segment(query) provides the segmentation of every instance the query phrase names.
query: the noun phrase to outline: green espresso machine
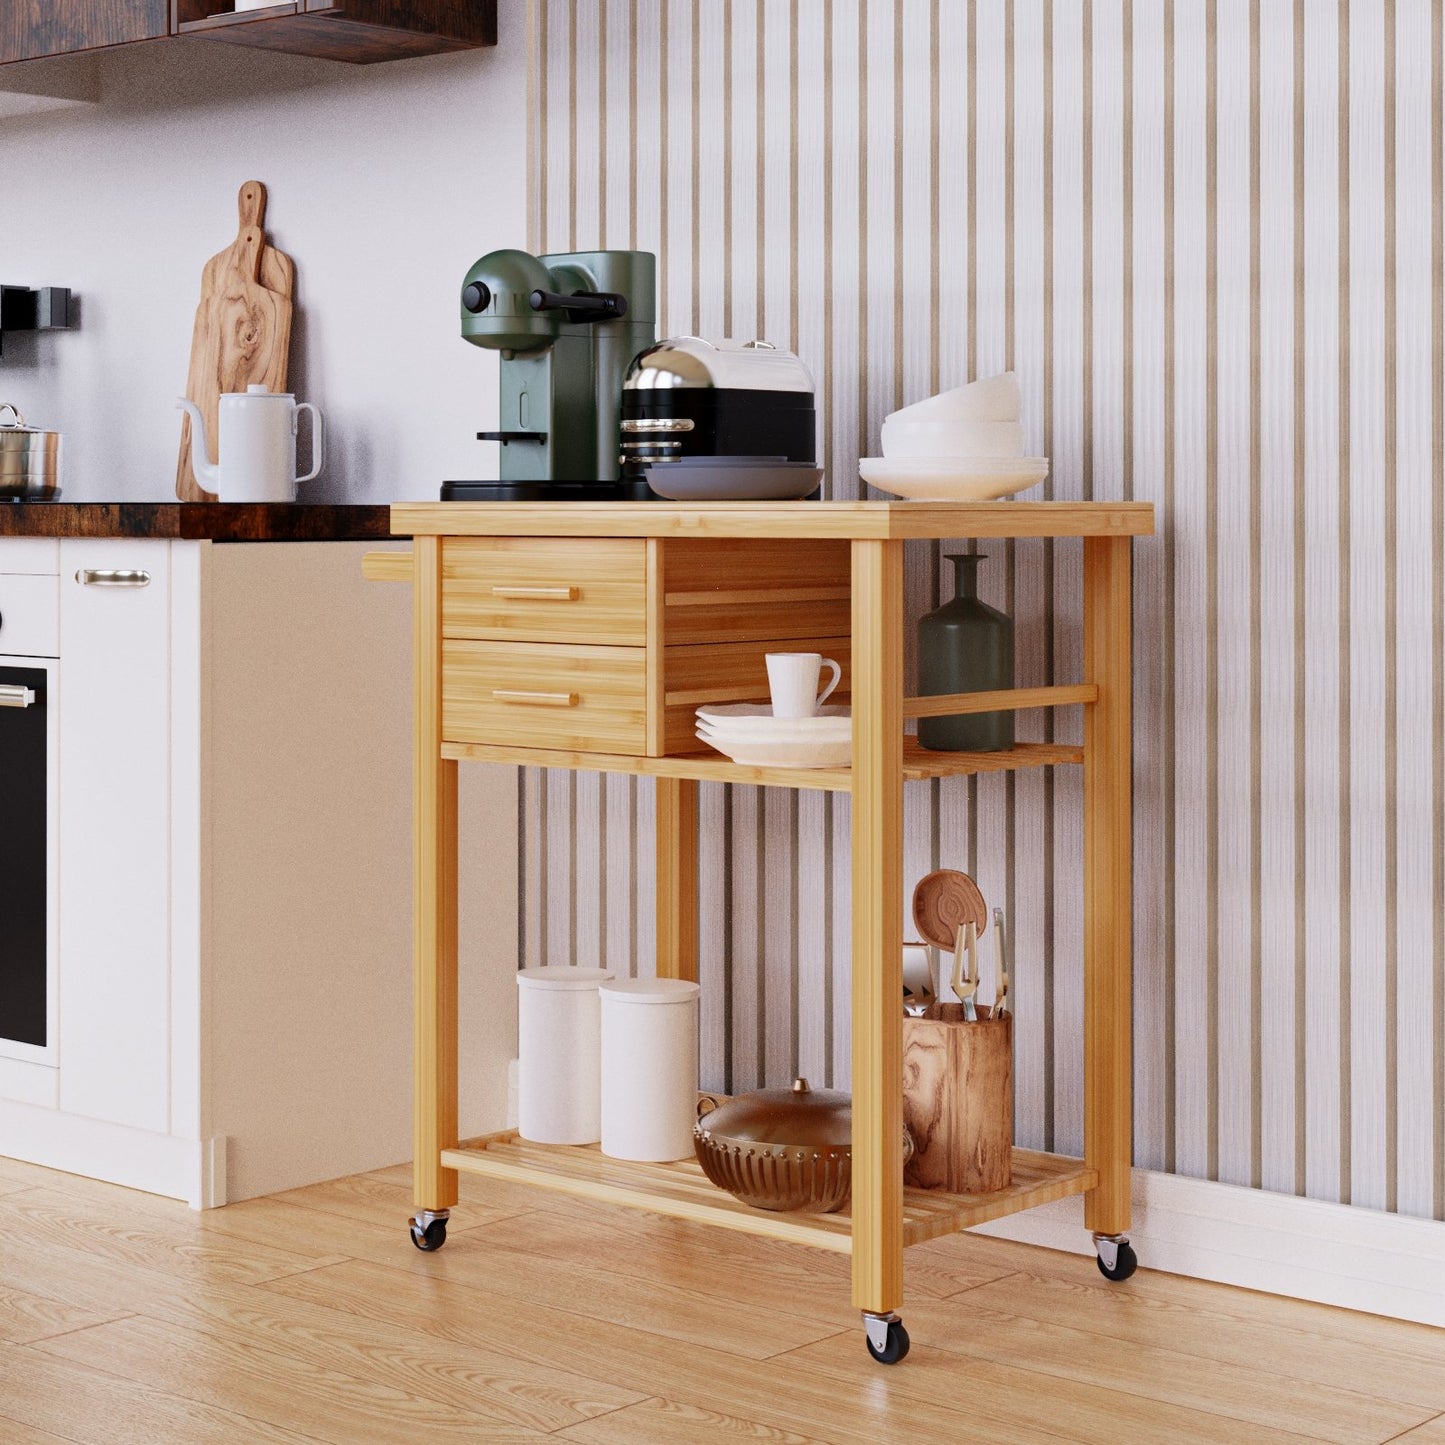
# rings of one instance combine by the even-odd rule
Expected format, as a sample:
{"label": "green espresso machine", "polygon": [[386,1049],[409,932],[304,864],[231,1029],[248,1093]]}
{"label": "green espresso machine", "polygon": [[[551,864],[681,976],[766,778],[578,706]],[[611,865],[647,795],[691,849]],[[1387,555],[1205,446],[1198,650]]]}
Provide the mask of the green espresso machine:
{"label": "green espresso machine", "polygon": [[647,499],[646,484],[620,480],[619,427],[623,379],[633,358],[656,340],[655,259],[651,253],[613,250],[536,256],[516,249],[491,252],[472,265],[461,290],[461,334],[470,343],[501,352],[499,431],[478,433],[479,439],[501,443],[499,482],[445,482],[442,500],[548,500]]}

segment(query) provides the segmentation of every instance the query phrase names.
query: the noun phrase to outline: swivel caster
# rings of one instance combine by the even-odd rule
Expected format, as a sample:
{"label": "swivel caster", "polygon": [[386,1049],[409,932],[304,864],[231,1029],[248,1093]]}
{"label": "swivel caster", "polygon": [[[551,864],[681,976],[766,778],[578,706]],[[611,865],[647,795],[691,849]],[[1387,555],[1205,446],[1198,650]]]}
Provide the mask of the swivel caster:
{"label": "swivel caster", "polygon": [[1094,1234],[1093,1238],[1097,1254],[1098,1268],[1105,1278],[1115,1281],[1126,1280],[1135,1273],[1138,1265],[1137,1256],[1126,1236]]}
{"label": "swivel caster", "polygon": [[433,1252],[441,1248],[445,1242],[449,1211],[421,1211],[409,1221],[410,1237],[416,1248],[425,1252]]}
{"label": "swivel caster", "polygon": [[883,1314],[864,1312],[863,1318],[867,1348],[873,1360],[882,1364],[897,1364],[907,1355],[910,1345],[910,1339],[900,1317],[895,1313]]}

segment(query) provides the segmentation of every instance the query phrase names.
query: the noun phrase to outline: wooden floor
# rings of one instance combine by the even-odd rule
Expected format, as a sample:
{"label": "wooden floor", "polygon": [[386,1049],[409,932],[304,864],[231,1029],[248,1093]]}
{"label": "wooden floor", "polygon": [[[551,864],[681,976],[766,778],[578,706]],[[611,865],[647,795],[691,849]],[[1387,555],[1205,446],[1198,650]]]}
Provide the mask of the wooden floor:
{"label": "wooden floor", "polygon": [[1387,1442],[1445,1445],[1445,1332],[1142,1271],[1123,1286],[1104,1282],[1090,1260],[963,1234],[910,1249],[906,1317],[914,1348],[900,1367],[873,1366],[847,1298],[846,1258],[579,1202],[497,1181],[466,1178],[446,1248],[424,1256],[407,1240],[408,1172],[400,1167],[199,1215],[168,1201],[0,1159],[0,1441],[5,1445],[218,1445],[311,1441],[350,1445],[553,1439],[595,1445],[703,1445],[708,1442],[863,1445],[928,1442]]}

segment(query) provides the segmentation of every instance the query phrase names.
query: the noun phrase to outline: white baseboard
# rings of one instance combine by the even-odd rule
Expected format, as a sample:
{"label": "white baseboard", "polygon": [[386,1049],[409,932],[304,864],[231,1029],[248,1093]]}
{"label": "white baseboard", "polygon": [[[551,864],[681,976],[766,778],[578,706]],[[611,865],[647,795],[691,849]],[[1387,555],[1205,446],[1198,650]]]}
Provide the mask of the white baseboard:
{"label": "white baseboard", "polygon": [[[1133,1174],[1131,1240],[1142,1267],[1438,1326],[1445,1326],[1445,1223],[1140,1170]],[[1093,1253],[1090,1235],[1083,1229],[1083,1200],[1073,1197],[978,1227],[978,1232],[1078,1253]]]}
{"label": "white baseboard", "polygon": [[[224,1141],[198,1141],[169,1136],[9,1100],[0,1100],[0,1155],[68,1173],[72,1173],[184,1201],[196,1209],[224,1203]],[[219,1198],[216,1177],[219,1158]]]}

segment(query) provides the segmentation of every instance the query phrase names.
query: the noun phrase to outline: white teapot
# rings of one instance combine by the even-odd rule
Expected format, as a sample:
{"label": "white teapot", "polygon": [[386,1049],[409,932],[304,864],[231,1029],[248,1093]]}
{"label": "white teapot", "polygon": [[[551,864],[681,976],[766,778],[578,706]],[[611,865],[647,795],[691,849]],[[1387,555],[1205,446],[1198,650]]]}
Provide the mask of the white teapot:
{"label": "white teapot", "polygon": [[[297,403],[292,394],[270,393],[264,385],[251,384],[244,393],[222,393],[218,409],[218,464],[210,464],[204,417],[196,403],[181,397],[176,404],[191,416],[192,466],[199,484],[225,502],[295,502],[299,482],[314,479],[323,468],[323,421],[320,411],[311,403]],[[309,409],[313,414],[312,470],[298,479],[296,468],[296,441],[300,411]]]}

